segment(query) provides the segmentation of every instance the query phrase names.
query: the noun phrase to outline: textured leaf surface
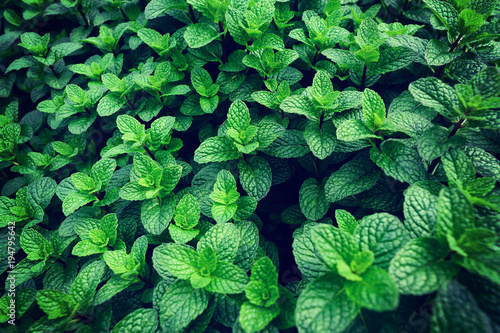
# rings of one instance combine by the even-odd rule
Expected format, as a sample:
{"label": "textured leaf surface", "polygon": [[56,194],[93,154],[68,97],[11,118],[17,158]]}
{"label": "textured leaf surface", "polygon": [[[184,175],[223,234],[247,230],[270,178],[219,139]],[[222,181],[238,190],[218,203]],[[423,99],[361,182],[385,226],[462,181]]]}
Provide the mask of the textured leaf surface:
{"label": "textured leaf surface", "polygon": [[327,202],[325,194],[324,186],[319,184],[316,179],[312,178],[308,178],[302,185],[299,191],[299,199],[300,207],[302,212],[309,220],[316,221],[322,218],[327,212],[330,206],[329,202]]}
{"label": "textured leaf surface", "polygon": [[386,213],[378,213],[366,217],[360,222],[356,231],[359,241],[360,249],[365,251],[368,250],[374,252],[375,258],[374,265],[386,269],[388,268],[390,260],[394,257],[395,253],[407,242],[407,234],[403,225],[397,217]]}
{"label": "textured leaf surface", "polygon": [[144,332],[151,333],[155,332],[158,326],[158,314],[156,310],[152,309],[146,309],[142,308],[136,310],[129,314],[114,326],[111,333],[129,333]]}
{"label": "textured leaf surface", "polygon": [[380,172],[374,168],[370,162],[359,160],[354,160],[345,164],[332,174],[327,181],[325,185],[325,189],[326,199],[331,202],[335,202],[349,196],[357,194],[372,188],[380,177]]}
{"label": "textured leaf surface", "polygon": [[315,122],[310,122],[306,127],[303,134],[306,141],[313,154],[317,157],[322,160],[329,156],[334,150],[337,143],[337,139],[333,123],[329,122],[324,123],[320,129],[319,123]]}
{"label": "textured leaf surface", "polygon": [[302,291],[297,302],[296,315],[296,322],[299,332],[309,333],[332,332],[341,332],[345,330],[356,316],[358,312],[359,308],[347,295],[343,287],[342,277],[330,273],[322,276],[307,285],[306,289]]}
{"label": "textured leaf surface", "polygon": [[240,182],[243,188],[247,193],[258,201],[264,198],[268,193],[271,187],[272,181],[272,173],[268,162],[260,157],[256,156],[246,160],[241,160],[238,165],[240,172]]}
{"label": "textured leaf surface", "polygon": [[448,247],[441,244],[434,238],[418,238],[410,241],[396,254],[389,268],[389,273],[396,283],[398,287],[399,292],[403,294],[422,295],[430,293],[440,288],[444,283],[458,272],[459,267],[452,262],[443,260],[448,254]]}

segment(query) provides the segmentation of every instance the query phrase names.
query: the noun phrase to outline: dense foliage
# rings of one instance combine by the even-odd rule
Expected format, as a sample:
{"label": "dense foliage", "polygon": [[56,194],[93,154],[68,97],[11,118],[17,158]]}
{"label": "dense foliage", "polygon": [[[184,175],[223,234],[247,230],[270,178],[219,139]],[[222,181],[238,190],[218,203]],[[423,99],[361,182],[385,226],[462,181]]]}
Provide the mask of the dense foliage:
{"label": "dense foliage", "polygon": [[280,332],[500,332],[500,162],[494,155],[500,153],[500,7],[495,0],[290,0],[1,0],[0,71],[0,219],[1,269],[5,291],[0,299],[0,317],[5,332]]}

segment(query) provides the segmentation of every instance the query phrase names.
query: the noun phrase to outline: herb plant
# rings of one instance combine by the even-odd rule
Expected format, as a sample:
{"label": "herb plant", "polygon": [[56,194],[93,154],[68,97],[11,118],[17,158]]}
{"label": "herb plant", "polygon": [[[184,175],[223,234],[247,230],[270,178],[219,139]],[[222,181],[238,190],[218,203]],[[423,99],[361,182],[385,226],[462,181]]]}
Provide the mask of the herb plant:
{"label": "herb plant", "polygon": [[1,274],[5,290],[0,296],[0,321],[4,332],[152,332],[298,332],[302,333],[347,332],[499,332],[500,324],[500,138],[500,5],[494,0],[106,0],[0,0],[0,214]]}

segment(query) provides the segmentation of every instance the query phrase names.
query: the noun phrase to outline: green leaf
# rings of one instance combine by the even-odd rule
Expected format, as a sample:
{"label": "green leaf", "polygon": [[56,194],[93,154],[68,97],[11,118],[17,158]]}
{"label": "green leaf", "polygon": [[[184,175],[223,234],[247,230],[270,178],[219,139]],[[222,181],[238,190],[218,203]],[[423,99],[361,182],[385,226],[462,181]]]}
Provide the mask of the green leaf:
{"label": "green leaf", "polygon": [[431,319],[431,328],[432,332],[442,332],[457,333],[471,330],[475,332],[482,333],[491,332],[490,320],[486,314],[481,308],[477,302],[473,294],[464,286],[455,280],[451,280],[438,291],[433,308],[433,315]]}
{"label": "green leaf", "polygon": [[155,18],[161,15],[165,12],[172,9],[182,9],[180,10],[186,9],[186,2],[183,0],[153,0],[147,4],[144,12],[146,19],[150,20]]}
{"label": "green leaf", "polygon": [[330,77],[325,71],[321,70],[316,73],[313,79],[312,89],[311,90],[311,94],[314,99],[318,103],[323,106],[329,106],[337,96],[335,95]]}
{"label": "green leaf", "polygon": [[256,305],[249,302],[244,302],[241,307],[239,317],[239,322],[244,331],[248,333],[259,332],[265,328],[274,318],[278,316],[280,310],[278,306],[274,306],[270,308],[261,307]]}
{"label": "green leaf", "polygon": [[102,184],[101,189],[105,189],[109,183],[113,175],[117,165],[117,163],[114,159],[108,158],[102,158],[93,165],[90,172],[90,176],[94,181],[94,182]]}
{"label": "green leaf", "polygon": [[410,241],[395,255],[389,268],[389,274],[396,283],[398,289],[401,294],[421,295],[428,294],[438,289],[456,274],[460,267],[449,261],[442,260],[448,255],[449,248],[443,245],[433,238],[418,238]]}
{"label": "green leaf", "polygon": [[498,96],[500,92],[500,72],[496,69],[492,67],[488,67],[480,72],[471,79],[469,83],[473,91],[474,96],[480,94],[483,99],[485,99]]}
{"label": "green leaf", "polygon": [[140,141],[143,137],[145,132],[144,125],[141,125],[137,120],[130,116],[126,115],[121,115],[117,117],[116,123],[117,121],[117,126],[121,133],[124,134],[122,138],[125,140],[134,141]]}
{"label": "green leaf", "polygon": [[426,0],[425,2],[430,8],[434,14],[441,22],[452,35],[456,34],[458,15],[458,13],[451,3],[444,2],[436,0]]}
{"label": "green leaf", "polygon": [[84,309],[86,304],[92,301],[99,283],[104,272],[106,266],[103,261],[94,261],[81,270],[75,280],[71,286],[70,295],[75,299],[76,303],[80,303],[79,308]]}
{"label": "green leaf", "polygon": [[236,100],[236,101],[232,103],[229,109],[227,116],[227,128],[236,130],[239,133],[246,130],[250,123],[250,116],[248,108],[245,103],[240,100]]}
{"label": "green leaf", "polygon": [[116,251],[106,251],[103,256],[104,260],[108,266],[115,274],[119,274],[126,273],[133,270],[136,264],[133,254],[126,255],[126,251],[118,250]]}
{"label": "green leaf", "polygon": [[434,77],[428,77],[419,79],[411,83],[408,88],[415,100],[421,103],[425,106],[435,109],[439,113],[450,120],[455,120],[459,115],[456,110],[458,107],[458,98],[453,88]]}
{"label": "green leaf", "polygon": [[207,308],[209,301],[209,294],[203,289],[194,289],[188,281],[182,281],[178,280],[171,284],[163,295],[159,306],[160,324],[164,332],[172,333],[181,331],[185,328]]}
{"label": "green leaf", "polygon": [[385,105],[382,99],[379,94],[372,90],[367,88],[363,91],[362,100],[362,108],[366,126],[371,129],[375,130],[381,126],[385,119],[386,114],[386,110]]}
{"label": "green leaf", "polygon": [[450,131],[444,127],[440,126],[434,126],[424,131],[418,140],[418,151],[420,155],[423,158],[428,161],[431,161],[443,155],[449,148],[463,145],[465,143],[465,139],[461,136],[456,135],[449,137]]}
{"label": "green leaf", "polygon": [[295,130],[286,130],[285,132],[270,144],[267,148],[263,149],[263,152],[268,155],[281,158],[296,158],[300,157],[304,155],[310,151],[309,147],[307,144],[301,131]]}
{"label": "green leaf", "polygon": [[169,195],[162,198],[157,197],[143,201],[141,208],[141,221],[145,229],[149,232],[154,235],[160,235],[168,226],[174,214],[175,210],[175,205],[176,201],[174,195]]}
{"label": "green leaf", "polygon": [[174,220],[176,223],[176,225],[184,229],[190,229],[194,227],[198,224],[200,217],[200,208],[197,200],[194,196],[190,194],[185,194],[181,199],[177,205],[175,211],[174,216]]}
{"label": "green leaf", "polygon": [[70,314],[75,304],[75,301],[73,297],[60,291],[48,289],[38,290],[36,298],[38,304],[43,311],[47,314],[49,319],[54,319],[65,316]]}
{"label": "green leaf", "polygon": [[439,194],[437,205],[437,232],[438,236],[443,236],[450,235],[457,239],[459,238],[466,229],[474,228],[474,219],[475,215],[473,206],[465,194],[464,194],[457,188],[443,188]]}
{"label": "green leaf", "polygon": [[463,52],[458,51],[449,52],[450,48],[447,43],[436,39],[431,39],[427,45],[425,53],[425,59],[430,66],[441,66],[447,64],[451,62],[459,56]]}
{"label": "green leaf", "polygon": [[299,193],[299,199],[300,207],[302,212],[306,218],[312,221],[316,221],[322,218],[327,212],[330,206],[330,204],[326,199],[324,186],[319,184],[317,180],[313,178],[309,178],[302,183]]}
{"label": "green leaf", "polygon": [[360,222],[356,231],[356,235],[359,241],[359,247],[361,251],[370,251],[374,253],[375,258],[374,265],[384,269],[387,269],[391,260],[399,249],[408,241],[407,234],[403,225],[397,217],[386,213],[377,213],[363,218]]}
{"label": "green leaf", "polygon": [[220,35],[212,25],[205,23],[196,23],[188,26],[184,33],[184,38],[190,48],[199,48],[204,46],[208,44],[220,36]]}
{"label": "green leaf", "polygon": [[382,139],[382,137],[374,134],[372,129],[368,128],[362,120],[358,119],[349,119],[342,122],[338,128],[336,134],[338,140],[349,142],[350,141],[356,141],[371,138],[375,138]]}
{"label": "green leaf", "polygon": [[167,272],[182,280],[188,280],[198,269],[198,253],[192,249],[182,245],[170,243],[163,244],[155,248],[153,252],[153,266],[162,277],[168,276]]}
{"label": "green leaf", "polygon": [[437,210],[438,201],[436,196],[429,191],[417,185],[418,183],[409,187],[404,193],[404,197],[405,197],[403,210],[405,218],[405,226],[409,233],[410,237],[414,238],[421,237],[430,237],[435,235]]}
{"label": "green leaf", "polygon": [[369,251],[365,251],[359,252],[353,257],[353,259],[350,264],[350,269],[351,269],[353,273],[360,275],[364,273],[373,263],[375,258],[373,252],[368,250]]}
{"label": "green leaf", "polygon": [[254,156],[247,160],[240,160],[238,167],[240,174],[240,182],[243,188],[247,193],[250,196],[254,198],[258,201],[264,198],[268,193],[271,187],[272,181],[272,173],[268,162],[262,158],[257,156]]}
{"label": "green leaf", "polygon": [[88,194],[80,192],[72,192],[67,195],[64,200],[62,205],[63,213],[67,216],[71,214],[80,208],[88,203],[96,200],[97,199],[95,195]]}
{"label": "green leaf", "polygon": [[97,111],[99,115],[99,116],[104,117],[109,116],[119,111],[121,107],[127,102],[119,96],[117,95],[111,94],[107,94],[100,100],[97,106]]}
{"label": "green leaf", "polygon": [[359,306],[348,297],[345,291],[343,278],[332,273],[327,273],[308,284],[306,288],[301,292],[297,302],[296,313],[296,324],[300,332],[313,332],[317,333],[324,332],[343,332],[350,324],[358,314]]}
{"label": "green leaf", "polygon": [[372,63],[368,64],[368,71],[370,75],[384,74],[398,70],[406,67],[412,64],[416,57],[415,51],[407,47],[403,46],[394,46],[392,47],[386,48],[380,51],[380,58],[377,63]]}
{"label": "green leaf", "polygon": [[381,149],[374,147],[370,149],[370,154],[371,160],[377,164],[387,175],[396,179],[397,180],[411,184],[417,181],[427,179],[427,174],[423,162],[415,149],[400,141],[390,139],[385,141],[381,145]]}
{"label": "green leaf", "polygon": [[154,333],[158,326],[158,312],[154,309],[150,309],[140,308],[130,313],[116,324],[111,331],[111,333],[125,333],[133,331],[135,328],[140,327],[141,332],[148,333]]}
{"label": "green leaf", "polygon": [[71,178],[77,189],[81,191],[90,191],[94,190],[96,186],[92,178],[80,172],[78,172],[71,175]]}
{"label": "green leaf", "polygon": [[361,307],[376,311],[389,311],[393,310],[398,306],[399,300],[399,294],[395,283],[386,271],[380,268],[372,267],[362,275],[362,281],[347,281],[345,287],[346,292],[349,298],[355,302]]}
{"label": "green leaf", "polygon": [[468,254],[467,257],[461,257],[455,261],[467,269],[492,281],[498,285],[500,282],[500,257],[498,249],[493,250],[489,250],[488,252],[484,252]]}
{"label": "green leaf", "polygon": [[380,176],[380,172],[373,167],[373,164],[367,161],[357,160],[349,161],[343,165],[329,177],[325,185],[325,189],[326,199],[330,202],[336,202],[346,197],[358,194],[371,188],[376,184]]}
{"label": "green leaf", "polygon": [[45,259],[52,251],[52,247],[49,243],[40,233],[33,229],[29,228],[24,230],[21,234],[20,240],[20,244],[23,250],[28,256],[29,260]]}
{"label": "green leaf", "polygon": [[199,253],[203,251],[207,248],[210,248],[214,250],[218,261],[224,261],[228,263],[233,263],[236,257],[240,240],[240,236],[238,230],[234,224],[226,223],[219,223],[209,229],[199,241],[197,245],[197,250]]}
{"label": "green leaf", "polygon": [[493,190],[495,186],[496,180],[492,178],[488,177],[483,177],[475,179],[467,183],[466,190],[470,195],[478,197],[482,197],[486,196],[489,192]]}
{"label": "green leaf", "polygon": [[337,139],[336,135],[335,128],[332,122],[323,123],[321,127],[318,122],[309,122],[305,129],[303,134],[306,141],[313,154],[317,157],[322,160],[328,157],[334,150],[337,144]]}
{"label": "green leaf", "polygon": [[460,188],[465,188],[468,182],[472,181],[475,177],[475,172],[474,167],[470,159],[463,150],[459,149],[451,149],[444,154],[441,158],[442,163],[450,186],[456,186]]}
{"label": "green leaf", "polygon": [[316,121],[319,119],[318,115],[314,110],[314,105],[313,101],[308,98],[307,96],[303,95],[292,95],[292,96],[285,98],[281,104],[280,103],[280,108],[285,112],[295,114],[303,115],[312,121]]}
{"label": "green leaf", "polygon": [[341,230],[348,233],[352,235],[355,233],[357,226],[358,228],[358,223],[354,217],[353,215],[346,211],[341,209],[337,209],[336,211],[335,209],[335,218],[340,230]]}
{"label": "green leaf", "polygon": [[458,20],[457,29],[460,34],[464,35],[469,34],[475,32],[480,29],[484,22],[484,19],[482,15],[469,8],[466,8],[461,11],[458,16]]}
{"label": "green leaf", "polygon": [[312,229],[311,234],[312,240],[315,247],[325,262],[334,271],[338,261],[343,261],[350,264],[354,256],[359,250],[357,245],[354,240],[353,236],[340,230],[330,225],[323,224],[319,224]]}
{"label": "green leaf", "polygon": [[205,288],[207,291],[216,293],[231,294],[235,294],[239,293],[243,291],[248,282],[248,278],[245,272],[240,268],[232,264],[222,261],[218,261],[216,270],[211,273],[211,281]]}
{"label": "green leaf", "polygon": [[237,159],[241,156],[241,154],[236,147],[232,139],[222,136],[218,136],[209,138],[202,142],[200,146],[195,150],[195,154],[194,158],[195,162],[202,164],[212,162],[219,162]]}
{"label": "green leaf", "polygon": [[156,189],[140,185],[136,180],[135,182],[131,182],[124,185],[120,190],[119,194],[121,199],[132,201],[140,201],[153,198],[157,196],[159,189]]}

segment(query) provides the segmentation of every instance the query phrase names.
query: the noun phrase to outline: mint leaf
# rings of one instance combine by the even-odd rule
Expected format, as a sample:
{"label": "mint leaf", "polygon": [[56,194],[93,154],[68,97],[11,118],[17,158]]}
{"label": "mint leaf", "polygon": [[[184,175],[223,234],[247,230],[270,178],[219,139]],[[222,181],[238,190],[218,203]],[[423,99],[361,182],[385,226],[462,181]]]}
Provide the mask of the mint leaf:
{"label": "mint leaf", "polygon": [[342,278],[332,273],[327,273],[308,284],[306,288],[302,291],[297,302],[296,313],[296,323],[299,330],[306,332],[341,332],[345,330],[358,314],[359,306],[348,297],[345,291]]}
{"label": "mint leaf", "polygon": [[373,252],[375,256],[374,265],[382,268],[387,269],[391,260],[398,251],[407,241],[407,234],[403,225],[397,217],[386,213],[377,213],[363,218],[359,223],[356,233],[358,237],[360,250]]}
{"label": "mint leaf", "polygon": [[319,224],[312,229],[311,236],[315,247],[325,262],[330,268],[335,269],[337,262],[342,261],[349,263],[351,262],[354,256],[359,250],[357,245],[354,240],[353,236],[342,231],[330,225]]}
{"label": "mint leaf", "polygon": [[240,174],[240,182],[243,188],[247,193],[258,201],[264,198],[269,192],[272,182],[272,174],[271,169],[267,161],[260,157],[256,156],[246,160],[240,160],[238,167]]}
{"label": "mint leaf", "polygon": [[218,162],[231,160],[238,159],[241,155],[233,142],[230,138],[226,137],[217,136],[217,137],[208,138],[207,140],[203,141],[201,145],[196,149],[195,154],[195,161],[201,164],[211,162]]}
{"label": "mint leaf", "polygon": [[431,326],[434,331],[439,332],[458,332],[462,330],[466,330],[470,328],[478,332],[487,332],[491,330],[490,321],[486,313],[482,310],[471,292],[464,286],[455,280],[451,280],[438,291],[434,307],[435,311],[431,319]]}
{"label": "mint leaf", "polygon": [[158,326],[158,314],[156,310],[152,309],[147,309],[141,308],[134,311],[121,320],[115,325],[111,331],[111,333],[123,333],[128,332],[134,328],[132,327],[140,327],[142,332],[151,333],[155,332]]}
{"label": "mint leaf", "polygon": [[443,260],[448,254],[448,247],[443,245],[433,238],[418,238],[410,241],[395,255],[389,268],[389,274],[396,283],[398,289],[401,294],[421,295],[430,293],[438,289],[458,272],[459,267],[452,262]]}
{"label": "mint leaf", "polygon": [[426,106],[432,108],[445,117],[451,120],[455,120],[459,114],[457,113],[456,108],[458,108],[458,98],[453,89],[449,86],[438,79],[433,77],[419,79],[411,83],[408,89],[416,100]]}
{"label": "mint leaf", "polygon": [[197,245],[197,251],[202,252],[205,248],[210,248],[214,250],[218,261],[224,261],[229,263],[233,263],[236,257],[240,240],[240,235],[234,224],[226,223],[220,223],[210,228],[200,240]]}
{"label": "mint leaf", "polygon": [[163,198],[154,198],[143,201],[141,208],[141,221],[145,229],[154,235],[158,235],[162,233],[168,226],[174,214],[175,208],[175,198],[173,195],[169,195]]}
{"label": "mint leaf", "polygon": [[316,221],[322,218],[327,212],[330,206],[330,205],[327,201],[325,194],[324,186],[319,184],[314,178],[310,178],[305,180],[300,189],[299,194],[299,199],[300,207],[302,212],[308,219],[312,221]]}
{"label": "mint leaf", "polygon": [[169,244],[163,244],[155,248],[153,252],[153,265],[161,276],[168,276],[168,274],[174,275],[177,278],[185,280],[190,278],[197,271],[198,255],[195,251],[188,247],[177,244],[167,243]]}
{"label": "mint leaf", "polygon": [[44,289],[37,292],[36,300],[41,309],[47,314],[49,319],[54,319],[65,316],[70,314],[72,310],[75,305],[75,301],[73,297],[58,290]]}
{"label": "mint leaf", "polygon": [[475,179],[475,172],[474,167],[471,161],[462,149],[453,149],[448,151],[442,156],[441,160],[449,182],[450,186],[456,186],[460,188],[465,188],[468,182]]}
{"label": "mint leaf", "polygon": [[417,183],[408,188],[404,193],[405,198],[403,211],[405,218],[405,226],[412,238],[423,237],[429,237],[435,235],[438,198],[429,191],[417,185]]}
{"label": "mint leaf", "polygon": [[370,267],[362,276],[362,281],[347,281],[345,287],[346,292],[349,298],[355,302],[361,307],[376,311],[389,311],[394,309],[398,306],[399,300],[399,294],[395,283],[385,270],[375,267]]}
{"label": "mint leaf", "polygon": [[328,179],[325,185],[325,191],[326,199],[331,202],[335,202],[351,195],[358,194],[373,187],[379,178],[380,172],[374,168],[370,162],[359,160],[354,160],[345,164],[332,174]]}
{"label": "mint leaf", "polygon": [[324,159],[328,157],[334,150],[337,144],[337,139],[336,135],[335,128],[331,122],[326,122],[320,127],[319,123],[315,122],[310,122],[306,127],[303,134],[306,141],[313,154],[320,159]]}
{"label": "mint leaf", "polygon": [[374,91],[370,89],[365,89],[362,96],[362,106],[365,123],[368,128],[376,130],[381,126],[385,119],[386,114],[386,110],[385,105],[381,97]]}
{"label": "mint leaf", "polygon": [[188,45],[192,48],[199,48],[204,46],[216,39],[219,35],[216,30],[212,25],[205,23],[197,23],[191,25],[185,30],[184,34],[184,38]]}

